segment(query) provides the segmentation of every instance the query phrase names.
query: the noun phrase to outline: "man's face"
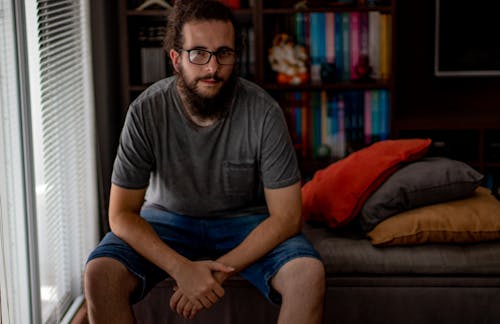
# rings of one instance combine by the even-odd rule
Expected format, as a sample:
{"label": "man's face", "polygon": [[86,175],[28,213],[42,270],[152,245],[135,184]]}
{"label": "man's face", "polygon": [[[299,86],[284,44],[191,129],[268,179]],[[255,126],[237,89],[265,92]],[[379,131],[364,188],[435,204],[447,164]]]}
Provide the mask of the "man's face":
{"label": "man's face", "polygon": [[190,62],[186,50],[199,49],[215,52],[223,50],[234,50],[235,38],[233,26],[230,22],[218,21],[193,21],[185,24],[183,28],[184,44],[181,52],[171,51],[170,55],[174,66],[184,84],[193,94],[197,95],[202,99],[211,99],[217,96],[221,90],[231,77],[233,70],[233,65],[222,65],[218,63],[214,54],[206,65],[197,65]]}

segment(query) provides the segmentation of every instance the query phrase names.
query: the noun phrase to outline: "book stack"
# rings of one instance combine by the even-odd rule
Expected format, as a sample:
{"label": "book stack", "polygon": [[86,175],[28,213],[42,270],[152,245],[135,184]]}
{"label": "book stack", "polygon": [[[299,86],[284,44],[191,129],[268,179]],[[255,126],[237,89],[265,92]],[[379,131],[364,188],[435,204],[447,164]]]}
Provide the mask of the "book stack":
{"label": "book stack", "polygon": [[281,102],[287,117],[290,132],[294,145],[303,158],[328,158],[339,159],[353,151],[379,140],[387,139],[389,135],[389,94],[387,90],[350,90],[334,94],[330,94],[325,91],[303,92],[292,92],[283,95]]}
{"label": "book stack", "polygon": [[295,30],[295,38],[298,44],[303,45],[310,50],[311,72],[311,82],[321,82],[320,71],[322,63],[335,63],[336,69],[336,80],[341,81],[357,80],[359,76],[354,68],[359,64],[360,56],[368,57],[368,62],[372,69],[370,77],[376,79],[388,79],[390,72],[391,16],[377,11],[368,12],[325,12],[297,13],[291,16],[291,23]]}
{"label": "book stack", "polygon": [[140,49],[141,63],[141,80],[142,84],[149,84],[159,80],[165,78],[167,74],[166,71],[166,61],[167,59],[163,48],[155,47],[144,47]]}
{"label": "book stack", "polygon": [[159,80],[167,76],[167,59],[166,54],[161,46],[164,38],[166,30],[164,25],[150,25],[148,26],[142,26],[138,31],[138,36],[137,38],[140,44],[141,78],[141,84],[149,84]]}

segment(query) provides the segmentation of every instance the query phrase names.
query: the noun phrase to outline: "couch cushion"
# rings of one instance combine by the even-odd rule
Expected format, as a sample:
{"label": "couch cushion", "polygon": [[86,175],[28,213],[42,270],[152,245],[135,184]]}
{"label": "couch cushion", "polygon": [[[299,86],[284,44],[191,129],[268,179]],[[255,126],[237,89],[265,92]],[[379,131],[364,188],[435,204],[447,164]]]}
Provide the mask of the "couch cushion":
{"label": "couch cushion", "polygon": [[369,197],[363,206],[360,214],[362,227],[366,232],[370,231],[378,224],[384,220],[398,213],[418,207],[467,197],[471,195],[483,179],[484,176],[465,163],[460,161],[439,157],[431,157],[410,163],[394,173]]}
{"label": "couch cushion", "polygon": [[302,189],[303,208],[302,212],[304,219],[323,222],[332,228],[345,225],[357,215],[366,199],[392,174],[401,167],[402,163],[416,160],[422,158],[426,153],[431,143],[431,139],[402,139],[398,140],[388,140],[377,142],[365,148],[351,154],[345,158],[332,164],[326,168],[316,172],[312,180],[306,183]]}
{"label": "couch cushion", "polygon": [[471,197],[463,199],[421,207],[395,215],[383,221],[367,234],[374,245],[388,245],[419,244],[428,242],[439,243],[464,243],[500,239],[500,202],[492,195],[490,190],[479,186]]}
{"label": "couch cushion", "polygon": [[413,274],[426,275],[500,275],[500,241],[487,242],[468,244],[429,244],[414,246],[401,246],[379,247],[373,246],[367,239],[358,222],[352,222],[349,226],[337,229],[332,229],[317,225],[305,224],[304,231],[323,258],[327,273],[331,276],[352,274],[403,275]]}

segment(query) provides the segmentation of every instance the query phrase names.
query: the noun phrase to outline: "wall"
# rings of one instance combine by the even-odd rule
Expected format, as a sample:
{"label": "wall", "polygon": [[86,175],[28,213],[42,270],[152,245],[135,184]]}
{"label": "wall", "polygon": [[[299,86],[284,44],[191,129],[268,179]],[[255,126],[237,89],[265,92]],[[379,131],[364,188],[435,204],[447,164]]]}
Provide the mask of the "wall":
{"label": "wall", "polygon": [[92,38],[94,72],[97,137],[98,176],[100,200],[101,232],[108,231],[107,213],[108,209],[111,172],[123,120],[124,104],[121,99],[120,85],[121,71],[119,63],[119,57],[118,2],[123,0],[91,0]]}
{"label": "wall", "polygon": [[[396,0],[397,7],[395,44],[396,66],[394,114],[395,120],[424,120],[430,118],[441,123],[455,123],[465,126],[472,124],[493,123],[500,120],[500,77],[478,78],[434,78],[434,28],[435,0]],[[464,39],[464,47],[468,41]],[[475,5],[471,1],[469,5]]]}

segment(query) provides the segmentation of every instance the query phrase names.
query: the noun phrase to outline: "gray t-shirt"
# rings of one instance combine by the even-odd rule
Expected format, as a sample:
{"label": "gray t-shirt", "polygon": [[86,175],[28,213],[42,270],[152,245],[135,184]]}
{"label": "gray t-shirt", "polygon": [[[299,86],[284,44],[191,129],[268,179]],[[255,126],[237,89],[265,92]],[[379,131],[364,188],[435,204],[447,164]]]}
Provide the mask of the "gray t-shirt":
{"label": "gray t-shirt", "polygon": [[185,116],[176,87],[176,76],[157,82],[140,95],[129,107],[113,169],[112,182],[121,187],[131,189],[147,188],[144,208],[154,208],[194,217],[230,217],[267,212],[263,188],[280,188],[299,182],[300,176],[296,158],[282,110],[273,98],[255,84],[240,78],[237,83],[235,94],[230,110],[226,117],[207,127],[196,126]]}

